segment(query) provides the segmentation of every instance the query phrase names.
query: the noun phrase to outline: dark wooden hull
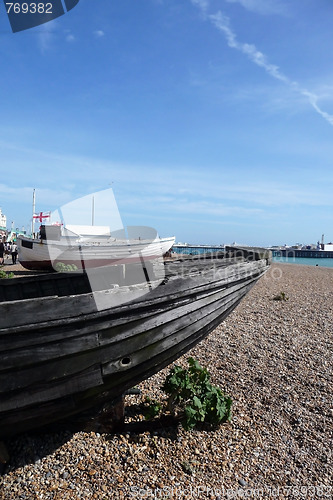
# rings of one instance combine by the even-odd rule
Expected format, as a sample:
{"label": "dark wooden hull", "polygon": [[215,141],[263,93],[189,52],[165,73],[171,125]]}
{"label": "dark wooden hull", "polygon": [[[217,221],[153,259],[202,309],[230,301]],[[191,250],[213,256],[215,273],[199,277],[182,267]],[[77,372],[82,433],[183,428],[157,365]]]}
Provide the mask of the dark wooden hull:
{"label": "dark wooden hull", "polygon": [[[268,254],[255,253],[244,254],[236,260],[225,258],[209,258],[180,260],[166,264],[166,278],[164,282],[144,295],[118,305],[114,301],[112,307],[97,311],[93,294],[87,290],[88,284],[84,275],[51,275],[32,279],[18,278],[16,288],[5,279],[0,286],[0,350],[1,354],[0,375],[0,437],[4,437],[64,419],[113,400],[144,379],[159,371],[193,347],[218,325],[233,309],[268,268],[270,261]],[[96,293],[106,298],[110,292],[102,289]],[[20,294],[20,300],[15,300],[15,293]],[[150,287],[150,283],[141,286]],[[124,286],[125,290],[133,288]]]}

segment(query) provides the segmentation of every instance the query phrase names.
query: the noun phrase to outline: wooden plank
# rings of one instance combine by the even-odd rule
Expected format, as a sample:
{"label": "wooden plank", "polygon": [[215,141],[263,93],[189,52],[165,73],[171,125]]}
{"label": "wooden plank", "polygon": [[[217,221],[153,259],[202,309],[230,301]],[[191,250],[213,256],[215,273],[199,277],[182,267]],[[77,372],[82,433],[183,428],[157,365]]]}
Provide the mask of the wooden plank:
{"label": "wooden plank", "polygon": [[179,319],[184,315],[189,315],[202,308],[207,307],[211,304],[215,304],[215,307],[219,307],[222,298],[224,299],[238,290],[244,287],[244,284],[239,284],[229,288],[222,287],[206,293],[189,302],[175,304],[173,308],[164,312],[160,312],[149,318],[130,325],[122,325],[122,327],[118,327],[116,331],[112,330],[100,331],[100,345],[116,343],[127,338],[132,338],[136,335],[161,328],[165,328],[167,324]]}
{"label": "wooden plank", "polygon": [[[41,322],[39,326],[52,326],[52,314],[54,319],[55,325],[67,323],[71,321],[79,321],[82,314],[78,316],[78,311],[85,311],[86,314],[91,313],[90,318],[99,318],[104,315],[125,313],[126,318],[128,315],[128,305],[135,308],[138,307],[147,308],[152,306],[159,301],[165,301],[167,296],[171,300],[183,294],[186,289],[189,293],[193,293],[206,287],[220,286],[234,282],[238,276],[238,282],[254,273],[255,274],[264,272],[267,267],[263,264],[257,263],[249,263],[248,266],[236,269],[235,266],[231,266],[228,272],[221,276],[219,270],[214,271],[216,277],[215,281],[211,276],[205,277],[201,276],[197,278],[198,283],[195,282],[194,277],[182,280],[172,279],[165,285],[154,290],[140,300],[129,302],[127,306],[117,306],[109,310],[92,313],[95,309],[93,294],[63,298],[56,298],[52,308],[49,302],[45,303],[45,309],[47,303],[48,313],[47,322]],[[14,315],[21,327],[17,331],[24,330],[29,324],[29,311],[31,316],[29,329],[33,328],[39,324],[35,321],[37,314],[34,314],[35,300],[31,301],[17,301],[14,303],[0,304],[0,317],[5,316],[5,324],[7,319],[7,328]],[[0,331],[0,339],[3,334],[13,332],[13,327],[11,323],[11,329],[3,328]],[[11,311],[6,311],[5,307],[9,307],[11,304],[13,306]],[[104,293],[107,297],[107,292],[96,292],[96,295]],[[39,317],[43,318],[43,314],[40,310]],[[22,311],[23,305],[28,309]],[[59,315],[62,319],[57,319],[57,312]]]}
{"label": "wooden plank", "polygon": [[[109,389],[114,386],[114,392],[118,383],[127,388],[133,386],[140,380],[147,378],[160,370],[188,351],[213,330],[215,329],[238,303],[237,302],[214,318],[210,317],[210,321],[207,321],[205,325],[195,331],[193,331],[179,342],[179,339],[169,345],[169,347],[162,350],[156,350],[155,355],[144,357],[148,354],[140,353],[141,364],[137,358],[137,363],[133,362],[127,371],[116,371],[111,367],[107,365],[103,368],[103,373],[105,377],[105,384]],[[194,330],[195,326],[191,325],[190,329]],[[111,371],[108,378],[107,371]]]}
{"label": "wooden plank", "polygon": [[83,311],[90,312],[96,311],[96,306],[92,293],[84,296],[60,297],[55,296],[21,300],[0,303],[1,329],[17,326],[35,325],[39,322],[47,322],[61,318],[64,319],[75,316],[84,315]]}
{"label": "wooden plank", "polygon": [[[207,322],[211,321],[211,318],[217,317],[230,307],[246,293],[246,290],[240,291],[235,291],[235,297],[231,298],[227,302],[223,302],[223,306],[216,308],[214,304],[194,316],[184,316],[178,324],[176,329],[172,328],[172,323],[164,332],[160,332],[150,339],[150,343],[141,338],[139,339],[141,343],[141,349],[135,339],[131,339],[131,343],[128,343],[128,348],[127,353],[122,354],[126,360],[129,359],[129,363],[123,364],[120,356],[116,359],[111,360],[103,366],[103,375],[107,375],[111,373],[127,369],[129,364],[132,366],[143,362],[143,359],[146,355],[146,359],[152,357],[157,353],[169,348],[172,345],[180,343],[186,338],[203,328]],[[113,357],[118,354],[117,350],[112,352]]]}
{"label": "wooden plank", "polygon": [[[21,329],[14,335],[7,332],[0,336],[2,350],[8,350],[15,349],[26,346],[34,346],[62,340],[73,336],[81,336],[86,333],[96,332],[96,326],[95,317],[87,317],[86,319],[80,318],[80,322],[72,327],[70,322],[63,321],[54,325],[47,322],[48,327],[43,324],[42,328],[37,329],[33,326],[30,326],[28,332],[21,333]],[[165,295],[163,304],[160,300],[155,309],[152,307],[136,308],[134,304],[131,307],[131,312],[122,317],[113,319],[112,313],[109,313],[104,321],[102,317],[98,324],[98,329],[103,330],[115,324],[122,324],[127,327],[129,320],[133,321],[158,314],[172,309],[180,304],[186,304],[193,300],[192,293],[190,297],[183,296],[174,298],[171,302]],[[204,292],[208,294],[214,292]],[[111,315],[111,319],[106,318]]]}
{"label": "wooden plank", "polygon": [[34,366],[39,365],[43,362],[64,357],[68,357],[70,355],[95,349],[99,346],[99,342],[98,333],[94,332],[94,333],[75,338],[68,338],[64,337],[62,341],[38,345],[9,351],[5,351],[1,353],[1,362],[0,371],[7,371],[11,369],[15,370],[19,367],[26,367],[32,365]]}
{"label": "wooden plank", "polygon": [[[79,369],[91,364],[117,358],[122,358],[127,355],[129,348],[140,348],[146,343],[156,342],[160,338],[164,337],[180,328],[185,321],[194,321],[196,316],[188,317],[198,310],[201,315],[208,307],[213,308],[221,307],[225,298],[229,295],[231,300],[240,287],[238,286],[233,289],[222,290],[218,293],[213,294],[196,301],[189,305],[176,308],[172,311],[172,315],[168,312],[151,319],[138,321],[131,327],[129,323],[126,328],[111,328],[90,344],[94,349],[89,352],[79,351],[76,340],[69,342],[67,338],[57,348],[55,352],[48,350],[46,346],[40,346],[40,353],[36,347],[30,351],[24,351],[20,359],[19,368],[14,363],[20,357],[13,353],[12,362],[13,373],[8,372],[8,363],[4,364],[7,370],[0,378],[0,392],[4,392],[17,387],[22,387],[39,380],[40,373],[43,372],[43,379],[62,377],[74,369]],[[24,358],[28,363],[35,363],[28,370],[23,365]],[[112,344],[109,349],[105,350],[105,344]],[[47,361],[46,365],[41,365],[41,360]],[[66,359],[62,359],[61,355],[66,355]],[[57,358],[52,360],[50,356],[54,356]],[[89,343],[84,347],[89,348]],[[70,359],[68,357],[70,353],[72,355]],[[56,357],[61,353],[59,359]]]}
{"label": "wooden plank", "polygon": [[102,386],[103,382],[100,365],[96,365],[74,376],[53,382],[46,382],[41,379],[38,384],[28,386],[24,390],[12,392],[1,397],[0,406],[0,413],[17,409],[22,409],[27,406],[31,406],[77,393],[92,388]]}
{"label": "wooden plank", "polygon": [[81,273],[50,273],[40,274],[30,274],[24,277],[16,278],[9,280],[2,280],[0,288],[0,301],[21,300],[36,297],[36,298],[57,295],[61,295],[61,291],[65,292],[65,295],[83,293],[89,293],[91,290],[87,276]]}
{"label": "wooden plank", "polygon": [[7,435],[36,427],[36,420],[41,425],[64,418],[92,407],[99,403],[109,400],[118,395],[121,388],[128,388],[132,386],[140,380],[148,377],[160,369],[166,366],[188,350],[188,347],[194,345],[219,324],[228,311],[225,312],[206,325],[203,331],[201,330],[191,337],[191,343],[189,344],[187,339],[178,345],[174,345],[164,352],[157,354],[157,356],[146,360],[139,366],[132,370],[114,375],[111,376],[103,387],[103,392],[91,395],[85,392],[78,394],[73,398],[64,397],[60,400],[24,409],[19,412],[10,412],[2,416],[2,425],[0,429],[0,435]]}
{"label": "wooden plank", "polygon": [[[107,322],[105,325],[101,325],[102,329],[104,329],[108,327],[109,326]],[[60,355],[60,354],[56,348],[55,353],[55,355]],[[2,369],[6,369],[7,367],[8,366],[4,363]],[[4,353],[4,360],[6,359],[6,356],[8,356],[8,353]],[[76,333],[76,334],[80,334],[80,330],[79,329]],[[95,330],[96,328],[95,324],[92,328]],[[51,346],[50,348],[51,350],[55,347]],[[47,347],[45,346],[46,351],[44,352],[47,352]],[[129,317],[128,319],[127,317],[127,325],[128,323]],[[176,307],[176,304],[173,304],[174,307]],[[15,346],[15,343],[11,344]],[[27,353],[28,356],[31,354]],[[195,298],[198,299],[198,297]],[[82,337],[82,332],[81,335]],[[66,354],[67,350],[65,353]],[[21,340],[23,340],[22,338]],[[193,300],[193,297],[192,298]],[[68,330],[67,331],[68,333]]]}
{"label": "wooden plank", "polygon": [[73,397],[69,396],[53,401],[44,404],[31,407],[26,407],[19,411],[15,410],[2,413],[1,416],[0,437],[7,438],[11,436],[37,427],[40,428],[49,423],[57,421],[69,415],[76,413],[78,409],[75,404]]}
{"label": "wooden plank", "polygon": [[24,368],[17,367],[17,369],[12,369],[11,371],[3,372],[0,377],[1,383],[1,391],[3,393],[20,388],[24,388],[30,384],[37,383],[43,378],[44,381],[52,381],[66,377],[73,376],[78,373],[100,362],[100,352],[96,356],[96,351],[93,350],[82,353],[79,352],[74,356],[51,360],[44,363]]}
{"label": "wooden plank", "polygon": [[[71,354],[80,348],[81,351],[90,346],[88,336],[80,335],[74,342],[69,339],[70,335],[66,334],[62,340],[62,346],[53,343],[47,342],[42,341],[42,357],[39,357],[38,345],[34,344],[34,362],[37,362],[54,357]],[[31,360],[32,358],[30,349],[26,348],[15,352],[3,352],[3,361],[1,369],[4,370],[8,368],[8,359],[15,359],[15,356],[21,367],[23,365],[26,359]],[[180,306],[174,303],[173,310],[153,315],[152,318],[153,326],[155,327],[164,322],[166,313],[170,321],[175,313],[175,308]],[[113,330],[111,330],[112,340],[114,342],[120,340],[120,335],[132,336],[141,331],[129,327],[128,321],[124,328],[126,332],[122,332],[122,328],[118,330],[118,335],[115,335]],[[90,339],[93,346],[103,342],[103,331],[108,325],[100,325],[101,333],[99,340],[94,345],[94,340]],[[189,310],[190,311],[200,307],[200,303],[197,297],[195,302],[191,303]],[[150,328],[149,322],[138,321],[141,329]],[[207,293],[204,297],[208,296],[209,297],[218,292],[215,291]],[[176,314],[181,315],[184,308],[178,310]],[[93,331],[97,328],[93,325]],[[209,299],[213,302],[214,298]],[[236,285],[239,287],[243,285]],[[226,294],[231,293],[227,291]]]}

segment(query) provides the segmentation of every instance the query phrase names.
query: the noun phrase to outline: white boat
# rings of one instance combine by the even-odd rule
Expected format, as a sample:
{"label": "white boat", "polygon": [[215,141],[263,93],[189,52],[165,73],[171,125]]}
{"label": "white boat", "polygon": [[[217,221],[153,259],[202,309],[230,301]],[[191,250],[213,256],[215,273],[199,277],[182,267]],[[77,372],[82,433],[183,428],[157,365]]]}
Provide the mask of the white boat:
{"label": "white boat", "polygon": [[[133,263],[160,258],[169,251],[175,241],[175,237],[160,238],[156,230],[145,226],[131,226],[124,228],[112,190],[108,189],[78,199],[64,205],[50,215],[48,224],[41,225],[39,233],[36,237],[30,238],[22,235],[17,238],[19,263],[27,269],[36,270],[49,270],[66,271],[81,270],[105,266]],[[85,223],[91,218],[91,226]],[[36,209],[33,205],[33,214]]]}
{"label": "white boat", "polygon": [[79,270],[114,265],[157,259],[169,251],[175,241],[175,237],[159,238],[155,230],[151,228],[136,226],[128,227],[127,231],[123,230],[112,232],[103,226],[69,226],[65,227],[49,225],[51,226],[41,226],[40,237],[32,239],[22,235],[17,238],[19,263],[24,267],[31,270],[62,270],[63,266],[74,266]]}

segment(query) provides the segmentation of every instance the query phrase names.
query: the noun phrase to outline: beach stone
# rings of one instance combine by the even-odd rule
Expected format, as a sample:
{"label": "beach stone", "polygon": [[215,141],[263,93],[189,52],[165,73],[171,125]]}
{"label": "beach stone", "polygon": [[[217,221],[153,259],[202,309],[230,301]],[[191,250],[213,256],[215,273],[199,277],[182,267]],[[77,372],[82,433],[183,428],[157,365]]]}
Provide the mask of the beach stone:
{"label": "beach stone", "polygon": [[247,485],[247,482],[246,481],[242,479],[238,479],[239,484],[244,487],[248,486]]}

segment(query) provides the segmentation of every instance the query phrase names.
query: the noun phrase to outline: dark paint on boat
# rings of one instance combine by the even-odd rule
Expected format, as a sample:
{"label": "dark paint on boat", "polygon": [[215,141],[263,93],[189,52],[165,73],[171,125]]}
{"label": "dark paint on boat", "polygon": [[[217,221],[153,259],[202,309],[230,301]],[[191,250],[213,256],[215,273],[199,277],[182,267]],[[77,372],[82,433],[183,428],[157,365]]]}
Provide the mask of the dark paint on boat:
{"label": "dark paint on boat", "polygon": [[[55,273],[0,281],[0,350],[1,354],[0,379],[0,434],[2,438],[63,420],[117,399],[128,389],[162,369],[191,349],[222,322],[269,267],[271,259],[271,253],[260,249],[227,249],[224,254],[181,258],[165,263],[165,279],[153,290],[150,283],[133,284],[133,267],[128,276],[115,268],[115,281],[120,287],[109,288],[100,280],[100,289],[95,292],[100,297],[107,299],[114,294],[113,305],[101,310],[97,308],[87,275],[80,273]],[[119,289],[122,294],[128,294],[128,300],[117,303]],[[148,293],[140,296],[141,287],[146,287]]]}

